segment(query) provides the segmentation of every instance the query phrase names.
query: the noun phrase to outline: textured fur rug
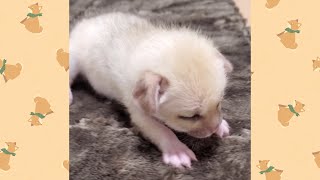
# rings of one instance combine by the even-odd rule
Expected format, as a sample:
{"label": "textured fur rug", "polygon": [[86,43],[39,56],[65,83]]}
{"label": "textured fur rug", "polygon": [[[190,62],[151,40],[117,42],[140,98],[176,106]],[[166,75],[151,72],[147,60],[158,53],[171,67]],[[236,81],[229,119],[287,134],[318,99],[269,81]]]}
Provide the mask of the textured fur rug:
{"label": "textured fur rug", "polygon": [[200,140],[192,138],[182,134],[178,134],[179,138],[188,145],[196,154],[199,161],[193,163],[193,170],[177,170],[163,164],[161,160],[161,153],[151,144],[142,138],[130,124],[130,119],[124,107],[106,97],[97,96],[84,81],[79,81],[73,86],[74,104],[70,106],[70,157],[71,163],[70,178],[74,180],[93,180],[108,179],[113,180],[122,179],[134,180],[138,179],[197,180],[250,180],[250,43],[249,29],[245,27],[245,23],[235,6],[232,0],[112,0],[70,0],[70,28],[75,24],[79,19],[113,11],[129,12],[158,21],[180,25],[186,25],[200,29],[205,33],[213,37],[220,50],[233,64],[235,69],[230,78],[230,82],[227,89],[226,98],[222,105],[225,119],[229,122],[232,128],[231,136],[221,140],[215,137]]}

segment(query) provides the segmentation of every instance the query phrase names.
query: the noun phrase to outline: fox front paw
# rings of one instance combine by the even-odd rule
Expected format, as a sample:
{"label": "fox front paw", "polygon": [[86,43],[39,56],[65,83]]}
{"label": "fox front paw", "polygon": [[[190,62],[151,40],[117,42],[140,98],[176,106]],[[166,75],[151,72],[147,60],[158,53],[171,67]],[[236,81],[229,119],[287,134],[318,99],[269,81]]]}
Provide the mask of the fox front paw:
{"label": "fox front paw", "polygon": [[168,146],[168,147],[164,149],[163,156],[163,160],[165,164],[171,165],[174,167],[178,168],[182,168],[186,167],[191,168],[191,162],[192,160],[197,161],[196,157],[193,151],[189,149],[186,145],[180,142],[177,144]]}

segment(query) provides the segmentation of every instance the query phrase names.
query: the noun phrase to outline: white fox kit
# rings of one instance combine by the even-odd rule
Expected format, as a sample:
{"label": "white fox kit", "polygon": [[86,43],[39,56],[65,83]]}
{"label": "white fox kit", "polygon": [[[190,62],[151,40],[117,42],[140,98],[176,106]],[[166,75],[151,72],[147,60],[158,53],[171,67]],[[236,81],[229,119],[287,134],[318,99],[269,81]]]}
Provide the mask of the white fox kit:
{"label": "white fox kit", "polygon": [[[146,20],[133,15],[118,13],[112,13],[80,21],[73,29],[70,36],[70,87],[75,77],[80,73],[85,77],[97,93],[119,101],[127,107],[133,123],[138,127],[142,134],[158,147],[163,152],[163,162],[178,167],[191,167],[191,160],[196,160],[195,154],[184,144],[178,139],[171,129],[199,138],[208,137],[215,133],[222,137],[229,134],[229,127],[226,121],[222,119],[221,105],[227,81],[227,73],[231,72],[233,68],[230,62],[225,59],[213,45],[211,40],[197,32],[184,28],[168,28],[155,26]],[[72,93],[70,89],[70,105],[72,102]]]}

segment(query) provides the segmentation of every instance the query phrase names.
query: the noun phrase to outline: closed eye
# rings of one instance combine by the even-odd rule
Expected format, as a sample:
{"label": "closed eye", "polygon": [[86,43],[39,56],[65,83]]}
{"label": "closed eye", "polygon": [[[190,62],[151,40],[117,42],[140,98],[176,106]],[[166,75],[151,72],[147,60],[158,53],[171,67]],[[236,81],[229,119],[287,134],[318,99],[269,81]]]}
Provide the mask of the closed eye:
{"label": "closed eye", "polygon": [[188,120],[197,120],[201,118],[201,115],[197,114],[196,114],[192,116],[183,116],[181,115],[177,116],[181,119]]}

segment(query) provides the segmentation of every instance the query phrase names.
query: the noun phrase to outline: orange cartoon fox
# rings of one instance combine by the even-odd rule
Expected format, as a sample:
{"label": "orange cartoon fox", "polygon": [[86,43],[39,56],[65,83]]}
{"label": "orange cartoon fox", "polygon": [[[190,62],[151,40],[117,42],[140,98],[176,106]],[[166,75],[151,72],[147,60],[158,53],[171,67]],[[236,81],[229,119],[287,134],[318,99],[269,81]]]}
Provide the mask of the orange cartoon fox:
{"label": "orange cartoon fox", "polygon": [[34,99],[35,104],[36,102],[35,112],[31,112],[30,114],[31,116],[29,120],[27,121],[31,122],[31,126],[38,126],[43,124],[40,121],[40,119],[44,119],[45,117],[53,112],[49,103],[47,100],[41,97],[37,97],[35,98]]}
{"label": "orange cartoon fox", "polygon": [[281,180],[281,175],[283,171],[283,170],[276,169],[272,166],[268,166],[269,160],[259,160],[259,164],[255,167],[257,167],[262,171],[258,172],[261,174],[265,174],[266,178],[266,180]]}
{"label": "orange cartoon fox", "polygon": [[12,80],[19,76],[22,69],[22,67],[20,63],[16,63],[15,65],[7,64],[7,60],[5,59],[1,60],[0,61],[0,75],[2,75],[4,79],[5,82],[9,81],[7,80]]}
{"label": "orange cartoon fox", "polygon": [[39,21],[39,17],[43,15],[42,14],[40,11],[42,10],[42,6],[38,6],[40,5],[37,3],[32,5],[31,4],[28,8],[33,12],[27,14],[27,17],[20,22],[20,23],[25,25],[25,28],[29,31],[33,33],[38,33],[42,32],[43,28],[40,25]]}
{"label": "orange cartoon fox", "polygon": [[282,43],[286,48],[295,49],[299,46],[298,45],[296,42],[296,34],[299,33],[300,33],[299,27],[303,24],[299,23],[298,19],[296,20],[292,20],[287,22],[289,23],[291,27],[286,28],[285,31],[282,32],[277,35]]}
{"label": "orange cartoon fox", "polygon": [[283,105],[279,104],[278,107],[279,105],[278,115],[278,119],[282,125],[286,127],[287,126],[289,125],[289,122],[294,115],[297,116],[301,115],[299,113],[306,111],[304,110],[304,106],[306,106],[302,103],[298,101],[295,101],[295,106],[290,105]]}
{"label": "orange cartoon fox", "polygon": [[18,148],[16,145],[16,142],[6,142],[6,143],[8,147],[6,150],[6,148],[2,148],[0,154],[0,169],[7,171],[10,169],[10,165],[9,164],[11,156],[16,156],[16,153],[15,153]]}
{"label": "orange cartoon fox", "polygon": [[69,53],[63,51],[65,50],[62,49],[58,49],[56,54],[56,58],[58,62],[65,70],[66,72],[69,68]]}

